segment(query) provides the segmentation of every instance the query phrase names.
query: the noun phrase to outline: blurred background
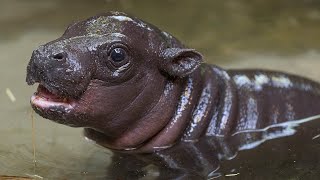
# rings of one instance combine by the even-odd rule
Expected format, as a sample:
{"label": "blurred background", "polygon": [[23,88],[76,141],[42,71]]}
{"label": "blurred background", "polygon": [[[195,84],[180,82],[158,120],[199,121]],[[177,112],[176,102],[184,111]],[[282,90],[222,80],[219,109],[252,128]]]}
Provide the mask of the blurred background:
{"label": "blurred background", "polygon": [[106,168],[110,159],[110,152],[87,141],[82,137],[81,130],[67,127],[50,122],[35,115],[35,126],[37,154],[37,166],[34,170],[33,161],[31,116],[31,109],[29,105],[29,99],[36,87],[28,87],[25,82],[26,66],[29,60],[33,49],[60,36],[68,24],[105,11],[123,11],[145,20],[172,34],[190,47],[197,49],[204,55],[206,62],[218,65],[227,68],[259,68],[279,70],[305,76],[320,81],[320,1],[314,0],[206,0],[199,1],[193,0],[99,0],[27,0],[0,0],[0,134],[0,175],[9,175],[32,176],[36,174],[40,177],[65,179],[69,177],[94,178],[104,178]]}

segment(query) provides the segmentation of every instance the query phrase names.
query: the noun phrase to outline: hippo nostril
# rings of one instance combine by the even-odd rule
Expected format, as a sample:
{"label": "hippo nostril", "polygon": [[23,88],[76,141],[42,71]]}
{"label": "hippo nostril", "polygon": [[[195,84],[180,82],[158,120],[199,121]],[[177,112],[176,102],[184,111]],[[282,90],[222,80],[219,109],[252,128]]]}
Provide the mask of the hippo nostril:
{"label": "hippo nostril", "polygon": [[53,54],[52,59],[54,59],[60,61],[64,59],[65,59],[66,55],[63,53],[59,53],[54,55]]}

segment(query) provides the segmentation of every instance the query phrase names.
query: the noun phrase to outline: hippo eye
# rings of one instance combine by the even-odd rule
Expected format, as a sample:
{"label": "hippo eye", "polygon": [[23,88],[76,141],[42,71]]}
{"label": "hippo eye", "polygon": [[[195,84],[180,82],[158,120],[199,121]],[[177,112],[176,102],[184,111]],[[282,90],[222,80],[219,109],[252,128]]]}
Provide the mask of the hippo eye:
{"label": "hippo eye", "polygon": [[112,61],[117,62],[119,62],[123,61],[126,57],[126,51],[122,48],[114,48],[110,53],[110,57]]}

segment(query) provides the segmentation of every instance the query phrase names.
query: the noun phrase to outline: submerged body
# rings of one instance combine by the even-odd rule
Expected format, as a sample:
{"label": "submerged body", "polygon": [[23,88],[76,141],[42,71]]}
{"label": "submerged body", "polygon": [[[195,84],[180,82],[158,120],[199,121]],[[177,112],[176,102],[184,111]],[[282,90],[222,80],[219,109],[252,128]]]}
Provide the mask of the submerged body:
{"label": "submerged body", "polygon": [[[123,13],[112,12],[93,17],[71,25],[61,37],[40,47],[34,51],[27,68],[27,81],[29,85],[36,83],[40,84],[38,89],[31,99],[32,106],[37,113],[44,117],[59,123],[75,127],[84,127],[86,136],[101,145],[120,152],[137,153],[145,153],[156,152],[157,158],[165,156],[161,152],[170,154],[170,147],[180,142],[186,147],[192,146],[191,159],[199,157],[199,152],[205,156],[210,156],[208,149],[216,150],[220,143],[221,149],[227,149],[217,140],[212,138],[224,137],[251,130],[262,129],[268,126],[284,122],[296,120],[320,114],[320,85],[310,80],[300,77],[283,73],[259,70],[225,70],[213,65],[204,64],[201,54],[194,50],[186,48],[182,43],[169,34],[134,17],[130,17]],[[214,164],[214,157],[211,161],[205,164]],[[212,171],[215,166],[206,166]],[[185,162],[183,166],[193,162]],[[173,157],[179,157],[175,152]],[[181,143],[176,149],[181,148]]]}

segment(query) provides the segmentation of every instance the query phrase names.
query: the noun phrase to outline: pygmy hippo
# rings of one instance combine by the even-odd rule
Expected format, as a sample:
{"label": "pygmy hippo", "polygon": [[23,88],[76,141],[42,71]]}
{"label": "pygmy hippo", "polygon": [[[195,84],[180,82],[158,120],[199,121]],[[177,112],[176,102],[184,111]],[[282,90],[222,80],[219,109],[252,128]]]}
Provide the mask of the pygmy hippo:
{"label": "pygmy hippo", "polygon": [[[203,63],[203,56],[194,49],[189,49],[177,39],[168,33],[160,30],[156,27],[137,18],[118,12],[111,12],[98,15],[70,25],[61,37],[44,45],[33,51],[31,59],[27,67],[27,75],[26,80],[29,85],[40,83],[37,91],[31,98],[31,105],[36,112],[43,117],[68,126],[85,128],[85,136],[103,146],[109,148],[115,152],[140,154],[151,153],[158,154],[158,160],[162,158],[169,166],[173,166],[173,155],[170,162],[160,152],[173,148],[177,143],[187,143],[194,148],[194,144],[200,140],[226,136],[243,131],[259,129],[275,124],[304,118],[315,115],[320,114],[320,86],[316,82],[300,77],[283,73],[263,70],[225,70],[219,67]],[[195,156],[217,147],[207,143],[204,149],[191,150],[187,152],[196,151]],[[179,164],[183,164],[181,158],[180,156]]]}

